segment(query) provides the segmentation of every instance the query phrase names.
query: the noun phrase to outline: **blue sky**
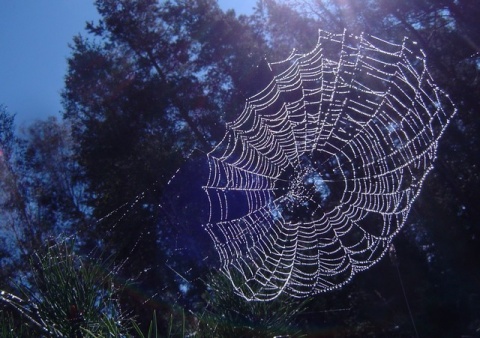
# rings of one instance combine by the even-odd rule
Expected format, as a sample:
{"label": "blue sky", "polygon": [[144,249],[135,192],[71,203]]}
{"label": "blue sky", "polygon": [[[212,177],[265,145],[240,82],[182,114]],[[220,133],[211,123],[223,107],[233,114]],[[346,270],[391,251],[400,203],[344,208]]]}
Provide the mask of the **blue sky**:
{"label": "blue sky", "polygon": [[[85,22],[99,18],[92,1],[88,0],[0,0],[0,104],[6,105],[9,112],[16,114],[17,124],[24,125],[36,119],[43,119],[52,115],[60,116],[61,108],[60,93],[63,86],[63,80],[67,67],[66,58],[70,52],[68,46],[74,35],[84,32]],[[255,0],[220,0],[219,4],[223,9],[232,8],[239,14],[250,14],[256,2]]]}

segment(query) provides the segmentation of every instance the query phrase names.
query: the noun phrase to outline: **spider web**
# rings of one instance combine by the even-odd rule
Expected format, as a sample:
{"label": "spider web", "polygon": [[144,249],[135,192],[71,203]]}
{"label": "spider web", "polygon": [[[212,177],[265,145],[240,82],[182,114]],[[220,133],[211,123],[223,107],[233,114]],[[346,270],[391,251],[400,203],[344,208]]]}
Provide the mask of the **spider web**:
{"label": "spider web", "polygon": [[220,261],[220,270],[229,278],[237,293],[248,300],[271,300],[284,293],[298,298],[342,287],[358,272],[368,269],[384,255],[396,233],[401,229],[428,173],[432,169],[438,145],[438,141],[456,110],[448,96],[436,86],[427,70],[425,56],[416,43],[406,38],[400,45],[367,35],[336,34],[320,31],[318,42],[313,50],[305,54],[294,53],[284,61],[269,64],[273,79],[261,92],[247,100],[244,110],[236,120],[228,124],[224,138],[211,152],[203,156],[208,172],[197,169],[186,172],[189,187],[200,189],[208,202],[190,204],[190,213],[194,208],[204,218],[203,227],[213,242]]}

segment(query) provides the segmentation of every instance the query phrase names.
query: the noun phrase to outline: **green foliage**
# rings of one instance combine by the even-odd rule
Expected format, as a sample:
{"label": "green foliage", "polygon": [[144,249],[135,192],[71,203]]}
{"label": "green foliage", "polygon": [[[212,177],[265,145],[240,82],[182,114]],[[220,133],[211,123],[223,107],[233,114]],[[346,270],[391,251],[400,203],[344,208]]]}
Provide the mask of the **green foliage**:
{"label": "green foliage", "polygon": [[204,296],[205,306],[196,313],[190,312],[189,325],[183,308],[179,317],[173,311],[168,314],[169,320],[166,332],[161,332],[155,310],[151,322],[145,335],[134,318],[128,318],[122,313],[117,297],[121,286],[115,285],[116,270],[110,259],[99,262],[79,256],[74,252],[74,240],[64,240],[57,243],[52,242],[45,250],[36,253],[31,262],[31,281],[18,286],[21,298],[4,292],[0,298],[6,307],[17,312],[7,312],[1,311],[0,326],[2,337],[16,337],[23,334],[38,335],[49,337],[130,337],[133,329],[137,336],[142,338],[186,336],[188,334],[204,337],[220,337],[235,336],[250,337],[284,335],[292,337],[299,336],[299,330],[293,324],[294,317],[305,308],[306,302],[295,301],[284,297],[273,302],[248,302],[233,293],[230,282],[223,275],[212,274],[208,282],[209,290]]}
{"label": "green foliage", "polygon": [[2,160],[5,156],[7,158],[12,152],[13,145],[15,141],[14,126],[14,115],[9,114],[5,106],[0,105],[0,144],[1,154]]}
{"label": "green foliage", "polygon": [[17,323],[13,317],[12,313],[3,311],[5,310],[0,310],[0,337],[5,338],[9,338],[28,337],[33,335],[33,332],[23,323]]}
{"label": "green foliage", "polygon": [[79,228],[87,222],[89,212],[83,200],[83,183],[78,180],[81,169],[74,160],[71,135],[69,125],[52,117],[44,121],[37,121],[19,133],[15,132],[14,115],[8,113],[5,108],[0,108],[0,218],[2,222],[0,240],[3,244],[0,256],[1,272],[14,271],[19,274],[26,268],[26,263],[35,250],[39,249],[46,238],[70,231],[74,222]]}
{"label": "green foliage", "polygon": [[301,337],[301,331],[295,322],[296,316],[307,308],[309,300],[298,300],[282,295],[273,301],[265,302],[247,301],[234,293],[231,282],[222,274],[217,273],[211,274],[206,283],[208,286],[208,291],[203,295],[207,305],[204,310],[198,315],[199,325],[199,331],[206,337],[272,337],[276,336],[297,337]]}
{"label": "green foliage", "polygon": [[[148,331],[146,335],[145,336],[136,322],[133,322],[132,324],[136,332],[140,338],[155,338],[159,337],[158,327],[157,322],[156,316],[156,312],[154,310],[153,317],[153,318],[148,329]],[[167,336],[170,337],[170,334]]]}
{"label": "green foliage", "polygon": [[79,256],[74,252],[74,240],[63,240],[58,242],[52,242],[44,251],[36,253],[31,260],[30,278],[19,285],[18,289],[22,296],[4,295],[0,299],[18,311],[24,321],[40,333],[50,337],[79,336],[82,331],[97,335],[107,334],[114,332],[121,334],[125,333],[127,320],[122,312],[117,298],[120,286],[115,285],[116,272],[111,260],[84,259]]}

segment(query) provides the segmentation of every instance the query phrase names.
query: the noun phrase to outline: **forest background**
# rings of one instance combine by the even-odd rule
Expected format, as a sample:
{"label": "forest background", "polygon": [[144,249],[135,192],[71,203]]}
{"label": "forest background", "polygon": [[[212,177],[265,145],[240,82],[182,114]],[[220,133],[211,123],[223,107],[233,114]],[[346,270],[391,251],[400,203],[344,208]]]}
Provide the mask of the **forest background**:
{"label": "forest background", "polygon": [[[253,14],[237,16],[233,11],[223,12],[214,0],[156,2],[152,0],[125,1],[97,0],[95,4],[102,20],[86,23],[88,35],[73,37],[62,96],[63,119],[50,118],[32,123],[20,133],[16,130],[14,116],[3,106],[0,111],[0,288],[16,294],[19,284],[32,285],[29,258],[61,235],[76,237],[75,253],[90,256],[94,248],[114,258],[116,281],[135,281],[119,292],[119,302],[123,312],[135,315],[142,327],[147,325],[155,309],[160,328],[168,329],[171,317],[181,308],[191,330],[198,329],[199,313],[208,308],[220,324],[222,316],[230,318],[223,326],[250,328],[251,337],[265,328],[260,313],[266,310],[256,305],[245,305],[247,314],[229,313],[242,302],[234,297],[215,297],[200,278],[186,284],[175,272],[186,265],[200,275],[209,269],[178,249],[182,240],[158,204],[164,196],[166,183],[194,149],[208,152],[224,135],[226,123],[240,114],[246,99],[260,90],[265,62],[285,59],[294,49],[305,53],[316,44],[319,28],[332,32],[366,33],[399,43],[406,36],[416,41],[426,53],[429,70],[439,86],[448,93],[457,106],[458,112],[441,141],[435,167],[429,176],[404,228],[394,241],[397,257],[384,259],[372,269],[358,276],[342,290],[318,295],[297,311],[291,325],[309,336],[363,336],[367,335],[474,336],[480,333],[480,193],[480,130],[479,125],[480,99],[480,6],[474,0],[437,0],[259,1]],[[285,311],[279,304],[270,304],[269,313]],[[0,305],[2,311],[11,311],[8,305]]]}

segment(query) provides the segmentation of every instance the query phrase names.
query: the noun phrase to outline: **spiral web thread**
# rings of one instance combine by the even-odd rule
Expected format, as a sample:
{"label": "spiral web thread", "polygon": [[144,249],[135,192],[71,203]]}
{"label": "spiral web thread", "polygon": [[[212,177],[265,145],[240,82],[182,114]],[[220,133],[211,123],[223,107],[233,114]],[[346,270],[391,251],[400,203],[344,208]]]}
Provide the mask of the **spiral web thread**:
{"label": "spiral web thread", "polygon": [[208,196],[210,207],[209,222],[203,226],[213,241],[221,263],[221,270],[231,281],[237,293],[249,300],[271,300],[284,293],[298,298],[342,287],[358,272],[368,269],[384,255],[396,233],[401,229],[428,173],[433,167],[439,139],[456,110],[448,96],[434,84],[426,68],[425,56],[415,43],[407,38],[399,45],[372,36],[330,33],[320,30],[317,46],[309,53],[292,55],[284,61],[269,64],[274,78],[266,88],[248,100],[241,115],[228,125],[225,137],[208,155],[209,177],[203,188]]}

